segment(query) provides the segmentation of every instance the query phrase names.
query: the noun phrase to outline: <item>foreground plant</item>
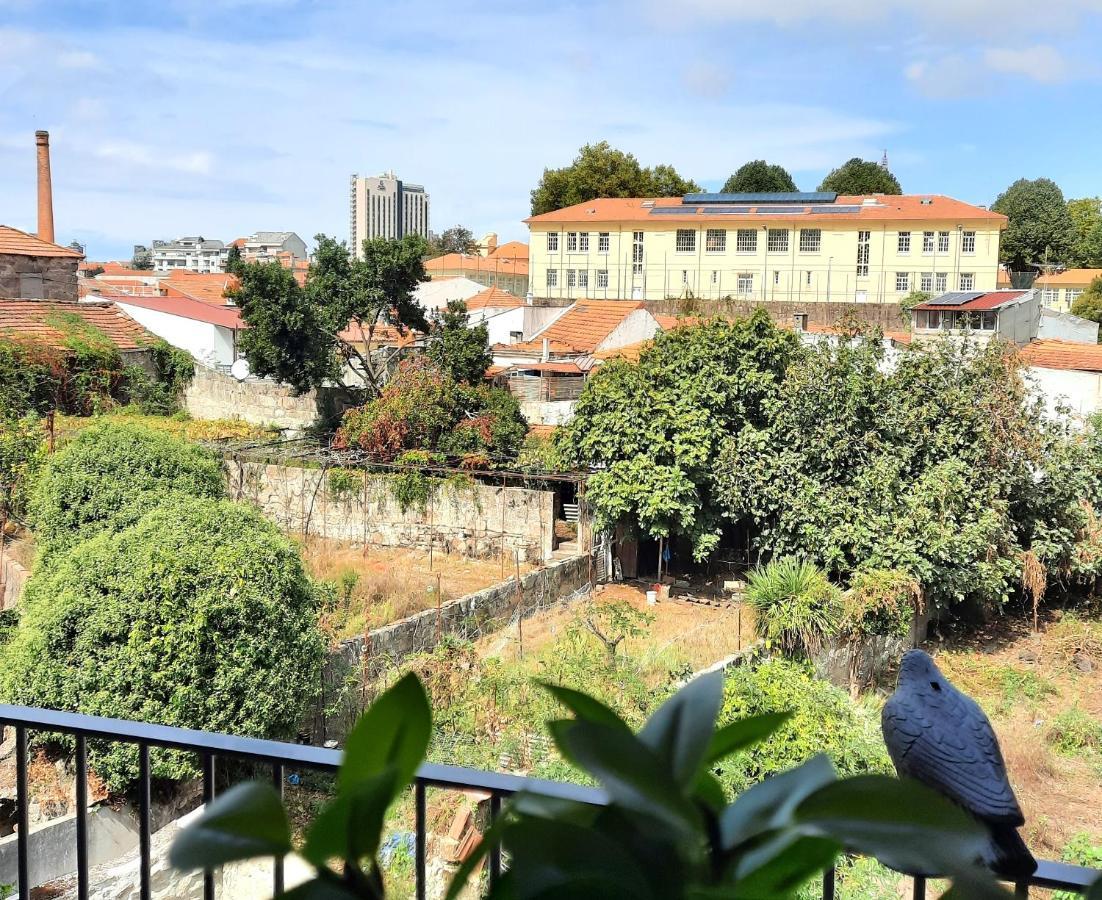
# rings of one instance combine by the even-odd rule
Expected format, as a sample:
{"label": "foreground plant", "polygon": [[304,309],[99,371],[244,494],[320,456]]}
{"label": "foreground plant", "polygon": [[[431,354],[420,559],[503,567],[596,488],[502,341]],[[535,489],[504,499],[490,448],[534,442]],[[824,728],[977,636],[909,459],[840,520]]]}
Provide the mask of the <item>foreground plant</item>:
{"label": "foreground plant", "polygon": [[[848,851],[871,856],[900,871],[938,871],[953,879],[947,898],[1009,897],[976,862],[987,840],[984,830],[962,810],[917,783],[874,775],[838,779],[825,755],[753,786],[729,804],[713,770],[727,757],[764,739],[784,722],[788,713],[767,713],[715,728],[722,695],[721,673],[696,678],[663,705],[636,734],[609,708],[587,695],[565,687],[545,685],[574,716],[547,724],[562,755],[600,783],[609,801],[603,807],[524,792],[516,795],[454,878],[447,897],[456,898],[491,847],[500,845],[507,854],[508,869],[489,892],[495,900],[594,898],[714,900],[725,898],[789,898]],[[410,784],[427,748],[431,729],[428,701],[417,677],[408,674],[366,712],[349,737],[334,796],[310,827],[299,853],[318,870],[315,878],[288,894],[300,898],[383,898],[387,894],[377,855],[388,808]],[[210,804],[198,821],[179,836],[170,854],[173,865],[188,869],[209,868],[236,860],[291,852],[290,823],[273,788],[258,783],[238,786]]]}

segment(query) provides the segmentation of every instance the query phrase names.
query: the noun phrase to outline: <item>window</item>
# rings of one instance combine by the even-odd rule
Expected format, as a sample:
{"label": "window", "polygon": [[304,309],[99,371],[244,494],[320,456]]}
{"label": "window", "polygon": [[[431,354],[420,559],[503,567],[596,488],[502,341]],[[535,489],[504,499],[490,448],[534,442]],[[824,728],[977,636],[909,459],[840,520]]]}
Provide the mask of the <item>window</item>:
{"label": "window", "polygon": [[898,292],[907,292],[910,288],[910,272],[896,272],[895,289]]}
{"label": "window", "polygon": [[578,234],[575,232],[567,232],[566,249],[567,252],[577,252],[578,248]]}
{"label": "window", "polygon": [[961,272],[959,278],[959,290],[964,291],[970,291],[974,289],[974,273],[965,273]]}
{"label": "window", "polygon": [[935,292],[945,292],[947,289],[947,273],[940,272],[935,275]]}
{"label": "window", "polygon": [[718,284],[718,278],[719,274],[718,270],[711,270],[711,284],[715,285]]}
{"label": "window", "polygon": [[588,288],[589,279],[587,274],[589,274],[587,269],[578,270],[578,288]]}
{"label": "window", "polygon": [[1066,301],[1069,306],[1083,293],[1083,289],[1073,289],[1069,288],[1065,290],[1065,297]]}
{"label": "window", "polygon": [[549,288],[553,288],[558,286],[558,269],[548,269],[546,272],[546,286]]}
{"label": "window", "polygon": [[773,282],[774,286],[779,285],[780,279],[780,270],[773,270]]}
{"label": "window", "polygon": [[610,249],[610,236],[609,232],[600,232],[598,235],[598,253],[608,253]]}
{"label": "window", "polygon": [[787,252],[789,244],[789,233],[787,229],[769,229],[767,236],[767,252]]}
{"label": "window", "polygon": [[688,270],[681,270],[681,283],[684,285],[688,284]]}
{"label": "window", "polygon": [[575,288],[577,283],[577,273],[575,269],[567,269],[567,288]]}
{"label": "window", "polygon": [[935,242],[935,232],[931,231],[923,231],[922,246],[922,254],[931,254],[934,252]]}
{"label": "window", "polygon": [[1043,300],[1046,303],[1052,302],[1053,303],[1057,302],[1059,290],[1056,288],[1047,288],[1042,292]]}
{"label": "window", "polygon": [[579,251],[589,253],[589,232],[584,232],[579,234]]}
{"label": "window", "polygon": [[976,235],[975,231],[963,231],[962,235],[961,252],[965,254],[974,254],[976,249]]}
{"label": "window", "polygon": [[812,272],[813,271],[809,270],[805,272],[806,276],[805,282],[807,286],[811,286],[812,282]]}
{"label": "window", "polygon": [[928,314],[928,320],[927,327],[931,329],[937,329],[941,327],[941,312],[937,310],[930,310]]}
{"label": "window", "polygon": [[517,343],[523,340],[523,331],[509,331],[509,343]]}
{"label": "window", "polygon": [[949,253],[949,246],[950,232],[946,231],[938,231],[937,253]]}
{"label": "window", "polygon": [[600,269],[596,271],[596,288],[608,288],[608,269]]}
{"label": "window", "polygon": [[931,292],[933,289],[933,272],[924,272],[920,274],[920,280],[919,289],[924,292]]}
{"label": "window", "polygon": [[640,231],[634,231],[633,236],[632,258],[633,264],[633,274],[642,274],[643,268],[643,248],[644,232]]}
{"label": "window", "polygon": [[870,239],[871,233],[867,230],[860,230],[858,234],[857,259],[857,277],[867,277],[869,273],[870,245]]}
{"label": "window", "polygon": [[799,249],[801,253],[819,253],[821,246],[821,229],[800,229],[800,236]]}
{"label": "window", "polygon": [[914,310],[914,327],[920,329],[924,329],[928,327],[928,312],[925,310]]}
{"label": "window", "polygon": [[707,229],[706,236],[705,251],[711,253],[721,253],[726,251],[726,230],[722,229]]}
{"label": "window", "polygon": [[20,275],[19,284],[19,296],[23,299],[44,299],[44,281],[42,274],[29,273]]}
{"label": "window", "polygon": [[752,253],[756,252],[757,246],[757,231],[754,229],[738,229],[737,234],[736,250],[740,253]]}
{"label": "window", "polygon": [[751,293],[753,289],[753,275],[749,273],[740,273],[737,277],[737,293],[745,295]]}
{"label": "window", "polygon": [[979,325],[982,330],[994,330],[996,323],[996,312],[993,310],[989,311],[983,311]]}
{"label": "window", "polygon": [[696,235],[696,231],[691,229],[678,229],[676,232],[676,239],[675,248],[677,252],[695,252],[696,246],[695,239]]}
{"label": "window", "polygon": [[906,254],[910,252],[911,234],[909,231],[906,232],[900,231],[897,236],[897,252],[900,254]]}

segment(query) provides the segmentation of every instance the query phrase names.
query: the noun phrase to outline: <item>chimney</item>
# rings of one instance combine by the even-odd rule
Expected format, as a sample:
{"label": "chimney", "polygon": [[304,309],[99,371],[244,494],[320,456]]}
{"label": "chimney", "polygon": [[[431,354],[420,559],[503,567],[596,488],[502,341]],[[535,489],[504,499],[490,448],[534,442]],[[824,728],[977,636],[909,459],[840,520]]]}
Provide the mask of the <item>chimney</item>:
{"label": "chimney", "polygon": [[542,344],[542,348],[541,361],[545,362],[549,361],[550,353],[549,343],[549,339],[543,338]]}
{"label": "chimney", "polygon": [[49,145],[49,133],[43,129],[35,132],[37,152],[38,226],[37,236],[41,239],[53,243],[55,239],[52,198],[52,185],[50,168]]}

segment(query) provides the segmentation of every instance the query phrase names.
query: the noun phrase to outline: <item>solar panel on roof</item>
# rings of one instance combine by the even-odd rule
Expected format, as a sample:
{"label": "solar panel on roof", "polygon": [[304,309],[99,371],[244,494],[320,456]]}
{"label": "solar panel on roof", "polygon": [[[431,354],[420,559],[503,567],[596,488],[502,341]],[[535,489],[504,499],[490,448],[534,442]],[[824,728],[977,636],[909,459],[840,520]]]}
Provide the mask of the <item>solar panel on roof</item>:
{"label": "solar panel on roof", "polygon": [[694,215],[698,212],[696,207],[685,208],[680,206],[675,207],[656,207],[649,210],[649,215]]}
{"label": "solar panel on roof", "polygon": [[862,207],[855,205],[832,205],[819,208],[815,208],[812,212],[819,213],[851,213],[859,211]]}
{"label": "solar panel on roof", "polygon": [[929,301],[932,304],[943,306],[958,306],[984,296],[986,292],[981,291],[979,292],[949,292],[941,295]]}
{"label": "solar panel on roof", "polygon": [[754,205],[780,203],[833,203],[838,195],[834,192],[825,191],[813,192],[760,192],[738,193],[696,193],[684,195],[683,202],[707,203],[750,204]]}
{"label": "solar panel on roof", "polygon": [[752,211],[750,207],[704,207],[702,210],[702,215],[739,215],[748,214]]}
{"label": "solar panel on roof", "polygon": [[777,214],[784,215],[790,215],[803,214],[809,209],[804,206],[768,206],[758,208],[759,213],[771,215]]}

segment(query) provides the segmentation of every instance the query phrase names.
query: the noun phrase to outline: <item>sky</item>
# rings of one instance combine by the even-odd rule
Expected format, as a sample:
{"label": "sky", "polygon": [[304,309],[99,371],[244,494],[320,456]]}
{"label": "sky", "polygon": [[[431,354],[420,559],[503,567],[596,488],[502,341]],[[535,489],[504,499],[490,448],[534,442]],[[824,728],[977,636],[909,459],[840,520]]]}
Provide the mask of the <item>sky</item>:
{"label": "sky", "polygon": [[884,152],[907,193],[940,193],[987,205],[1016,178],[1053,177],[1069,197],[1102,195],[1102,0],[737,0],[620,0],[351,2],[347,0],[162,0],[151,2],[0,0],[0,223],[35,230],[35,129],[50,130],[57,240],[86,243],[89,259],[129,259],[133,244],[194,234],[229,241],[257,230],[292,230],[309,240],[318,232],[348,239],[349,175],[392,171],[430,192],[433,230],[461,223],[476,233],[525,240],[529,197],[544,168],[567,165],[583,143],[606,140],[648,165],[666,163],[708,188],[717,188],[742,162],[760,157],[787,167],[802,189],[814,189],[827,171],[854,156],[878,160]]}

